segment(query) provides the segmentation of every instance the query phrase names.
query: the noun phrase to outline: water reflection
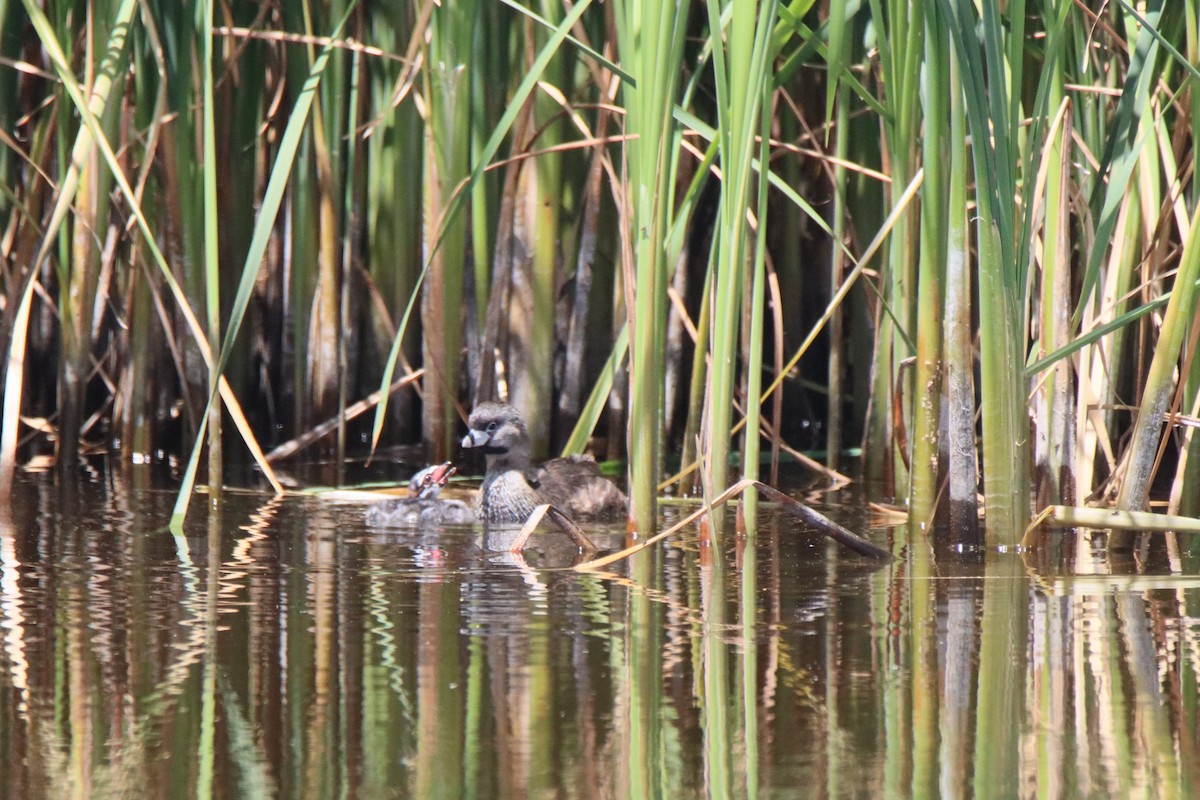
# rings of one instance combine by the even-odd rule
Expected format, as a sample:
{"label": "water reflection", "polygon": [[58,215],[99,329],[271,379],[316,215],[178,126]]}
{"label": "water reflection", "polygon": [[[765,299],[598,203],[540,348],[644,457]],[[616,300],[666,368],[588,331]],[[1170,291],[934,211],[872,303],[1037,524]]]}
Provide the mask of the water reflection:
{"label": "water reflection", "polygon": [[[596,574],[574,572],[578,555],[564,536],[538,534],[526,559],[497,552],[497,539],[471,527],[412,533],[370,531],[360,524],[361,508],[302,498],[236,496],[200,509],[179,539],[158,527],[169,516],[172,495],[100,479],[69,489],[33,481],[0,527],[0,623],[3,629],[0,736],[10,757],[0,764],[0,797],[24,797],[204,796],[291,797],[668,797],[708,796],[905,797],[1190,797],[1196,793],[1200,583],[1192,557],[1176,548],[1116,568],[1086,546],[1051,565],[1005,553],[974,561],[933,554],[924,541],[906,542],[899,531],[870,530],[857,497],[831,497],[830,513],[903,557],[880,569],[763,510],[758,532],[715,560],[688,537]],[[621,530],[588,531],[610,548],[620,546]]]}

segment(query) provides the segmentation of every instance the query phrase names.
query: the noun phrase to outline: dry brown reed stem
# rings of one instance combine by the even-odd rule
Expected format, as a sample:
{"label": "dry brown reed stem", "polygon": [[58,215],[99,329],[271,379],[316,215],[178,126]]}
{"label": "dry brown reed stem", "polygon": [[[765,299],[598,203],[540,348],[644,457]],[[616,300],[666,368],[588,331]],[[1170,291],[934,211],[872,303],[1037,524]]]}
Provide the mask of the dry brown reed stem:
{"label": "dry brown reed stem", "polygon": [[412,64],[413,60],[407,57],[400,56],[380,48],[360,43],[352,37],[336,38],[279,31],[256,30],[244,27],[215,26],[213,30],[214,35],[248,39],[303,44],[340,49],[380,58],[408,65]]}
{"label": "dry brown reed stem", "polygon": [[509,552],[517,553],[523,550],[533,532],[547,515],[563,532],[567,533],[584,554],[589,555],[594,554],[599,549],[575,522],[563,512],[549,504],[543,504],[536,507],[509,548]]}
{"label": "dry brown reed stem", "polygon": [[[290,456],[308,446],[336,429],[340,422],[347,422],[378,404],[382,392],[376,391],[345,408],[342,413],[317,425],[305,433],[278,446],[265,455],[266,462],[271,463]],[[413,371],[394,382],[389,389],[389,395],[424,376],[425,369],[421,368]]]}
{"label": "dry brown reed stem", "polygon": [[[778,443],[782,451],[786,453],[803,466],[820,474],[830,481],[830,489],[835,489],[851,484],[852,480],[844,474],[821,463],[784,443],[781,438],[775,435],[777,429],[763,419],[760,428],[760,434]],[[660,492],[681,481],[700,467],[700,460],[695,460],[681,468],[679,472],[661,482],[656,489]],[[746,420],[744,415],[732,428],[731,436],[737,435],[745,426]]]}
{"label": "dry brown reed stem", "polygon": [[677,523],[640,543],[611,554],[574,566],[576,571],[591,571],[627,558],[659,542],[751,488],[758,490],[768,499],[779,503],[784,511],[817,528],[819,532],[831,538],[839,544],[867,558],[882,561],[891,561],[896,559],[891,553],[837,524],[799,501],[768,485],[757,480],[743,479],[728,488],[709,503],[698,509]]}

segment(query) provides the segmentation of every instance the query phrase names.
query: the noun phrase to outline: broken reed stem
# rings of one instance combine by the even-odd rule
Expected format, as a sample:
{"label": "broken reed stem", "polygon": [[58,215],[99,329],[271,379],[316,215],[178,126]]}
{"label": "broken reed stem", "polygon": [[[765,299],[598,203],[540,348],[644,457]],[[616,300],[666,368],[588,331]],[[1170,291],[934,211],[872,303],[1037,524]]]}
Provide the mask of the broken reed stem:
{"label": "broken reed stem", "polygon": [[[366,397],[345,408],[342,413],[323,422],[306,432],[278,446],[265,455],[266,463],[273,463],[296,453],[337,429],[338,425],[351,420],[377,405],[382,394],[377,390]],[[389,396],[403,387],[423,377],[425,368],[418,368],[392,383],[389,389]]]}
{"label": "broken reed stem", "polygon": [[1031,549],[1038,544],[1037,532],[1043,525],[1053,527],[1079,527],[1095,529],[1113,529],[1121,531],[1146,533],[1153,532],[1200,533],[1200,521],[1194,518],[1148,512],[1128,511],[1111,508],[1097,508],[1050,505],[1035,517],[1026,530],[1019,546]]}
{"label": "broken reed stem", "polygon": [[533,532],[547,515],[561,530],[569,535],[582,552],[589,555],[598,552],[599,548],[594,543],[572,519],[560,510],[549,504],[542,504],[535,508],[510,547],[509,552],[519,552],[523,550]]}
{"label": "broken reed stem", "polygon": [[865,557],[881,561],[892,561],[895,557],[889,552],[835,523],[799,501],[768,485],[756,480],[742,479],[671,527],[637,544],[614,553],[574,566],[575,571],[591,571],[627,558],[679,531],[686,526],[750,488],[756,488],[768,499],[778,502],[786,512],[814,526],[823,534],[833,539],[839,544]]}

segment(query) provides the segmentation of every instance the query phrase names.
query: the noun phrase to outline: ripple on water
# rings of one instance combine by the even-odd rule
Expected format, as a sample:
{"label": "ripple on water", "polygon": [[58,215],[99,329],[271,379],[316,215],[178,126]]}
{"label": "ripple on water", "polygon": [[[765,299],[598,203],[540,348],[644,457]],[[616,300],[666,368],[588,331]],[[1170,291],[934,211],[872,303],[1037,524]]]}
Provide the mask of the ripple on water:
{"label": "ripple on water", "polygon": [[[729,775],[740,788],[752,771],[764,796],[816,785],[833,795],[902,796],[922,793],[893,783],[898,773],[935,776],[947,793],[969,793],[957,743],[986,739],[1004,759],[1004,780],[1032,787],[1047,768],[1071,786],[1149,786],[1157,776],[1192,774],[1176,754],[1191,751],[1199,721],[1186,682],[1200,663],[1196,588],[1184,584],[1200,565],[1184,560],[1182,576],[1034,576],[1017,555],[989,553],[985,561],[956,566],[933,558],[923,540],[871,528],[865,504],[850,492],[819,498],[827,512],[878,543],[895,537],[907,560],[884,566],[863,562],[765,505],[753,538],[726,537],[719,568],[693,525],[658,546],[647,568],[622,562],[594,572],[574,572],[579,555],[563,535],[540,531],[520,558],[502,551],[506,533],[472,527],[399,531],[367,530],[360,505],[231,493],[217,511],[198,497],[180,539],[164,531],[174,494],[129,489],[102,478],[66,494],[47,480],[29,487],[0,546],[1,697],[11,759],[0,796],[58,796],[72,775],[61,767],[64,753],[76,754],[112,786],[155,786],[167,762],[185,794],[197,793],[202,770],[216,795],[233,796],[252,781],[287,796],[332,785],[363,797],[370,787],[416,796],[434,780],[486,796],[620,796],[631,774],[665,775],[675,797],[703,796],[713,775]],[[588,529],[611,551],[624,545],[624,530]],[[987,720],[980,698],[1006,697]]]}

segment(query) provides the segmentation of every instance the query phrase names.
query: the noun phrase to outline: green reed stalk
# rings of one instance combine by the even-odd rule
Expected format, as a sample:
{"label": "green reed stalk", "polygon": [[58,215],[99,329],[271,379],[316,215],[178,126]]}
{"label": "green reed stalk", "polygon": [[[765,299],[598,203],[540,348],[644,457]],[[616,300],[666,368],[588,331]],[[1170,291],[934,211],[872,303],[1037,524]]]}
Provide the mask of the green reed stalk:
{"label": "green reed stalk", "polygon": [[[362,178],[358,169],[361,147],[357,136],[351,135],[347,141],[343,184],[340,188],[342,193],[342,220],[346,232],[342,240],[341,256],[344,272],[340,288],[338,317],[343,325],[350,325],[353,319],[352,304],[353,269],[356,263],[355,251],[360,229],[356,216],[356,207]],[[336,446],[335,453],[336,462],[339,466],[338,484],[344,483],[340,466],[346,463],[347,430],[345,415],[349,394],[353,385],[351,370],[350,335],[339,336],[337,359],[338,384]],[[360,123],[359,114],[363,84],[362,55],[354,52],[352,59],[347,116],[351,130],[357,129]]]}
{"label": "green reed stalk", "polygon": [[[1196,233],[1200,222],[1200,205],[1190,220],[1191,235],[1186,238],[1179,268],[1152,359],[1138,413],[1117,500],[1118,507],[1125,510],[1144,510],[1163,431],[1163,417],[1175,393],[1175,373],[1183,341],[1192,325],[1196,324],[1195,311],[1200,292],[1200,236]],[[1133,533],[1115,530],[1108,541],[1111,549],[1129,549],[1133,543]]]}
{"label": "green reed stalk", "polygon": [[[1043,249],[1042,336],[1049,339],[1052,347],[1061,346],[1069,340],[1072,330],[1070,323],[1071,277],[1070,267],[1072,236],[1070,209],[1073,115],[1064,95],[1068,59],[1064,56],[1066,35],[1062,24],[1052,25],[1046,41],[1046,60],[1043,77],[1049,87],[1047,109],[1063,107],[1060,131],[1052,125],[1044,170],[1046,175],[1045,214]],[[1051,503],[1073,503],[1075,499],[1076,438],[1073,373],[1069,364],[1064,363],[1058,366],[1045,387],[1046,432],[1039,431],[1039,440],[1047,444],[1046,472],[1042,477]],[[1064,0],[1053,4],[1047,3],[1044,14],[1045,19],[1061,18],[1068,3]]]}
{"label": "green reed stalk", "polygon": [[[220,258],[218,235],[219,212],[216,183],[218,169],[214,118],[212,0],[205,0],[200,32],[202,83],[202,133],[201,137],[202,157],[201,169],[203,192],[203,245],[207,334],[209,342],[221,341]],[[219,493],[223,480],[221,435],[222,431],[220,406],[210,402],[208,408],[208,481],[211,493]],[[220,374],[218,363],[209,364],[209,396],[215,398],[218,392]]]}
{"label": "green reed stalk", "polygon": [[[826,87],[825,121],[833,121],[834,111],[839,98],[840,88],[844,86],[841,76],[847,70],[850,50],[849,46],[851,38],[847,30],[847,3],[830,3],[828,18],[824,26],[828,35],[828,44],[826,54],[828,69]],[[825,141],[828,145],[829,129],[825,129]]]}
{"label": "green reed stalk", "polygon": [[[1194,490],[1200,484],[1200,438],[1194,429],[1190,428],[1185,433],[1183,449],[1173,491],[1171,513],[1195,517],[1200,516],[1200,492]],[[1200,64],[1200,23],[1197,0],[1185,0],[1185,11],[1183,15],[1184,33],[1186,44],[1186,60],[1191,64]],[[1200,359],[1193,357],[1190,371],[1183,396],[1183,408],[1194,416],[1196,407],[1200,402]],[[1194,101],[1190,103],[1191,116],[1189,121],[1194,141],[1200,126],[1200,103]],[[1200,183],[1193,174],[1191,195],[1194,207],[1200,207]],[[1196,96],[1200,83],[1193,78],[1191,82],[1192,97]],[[1193,353],[1196,349],[1194,344],[1189,348]],[[1197,334],[1193,330],[1193,343]]]}
{"label": "green reed stalk", "polygon": [[[708,371],[706,342],[709,340],[713,250],[717,243],[714,237],[705,266],[700,305],[695,317],[696,341],[693,351],[687,397],[687,405],[681,453],[681,464],[685,466],[696,461],[698,439],[701,427]],[[676,264],[685,246],[689,223],[701,193],[711,175],[711,169],[717,158],[718,144],[714,137],[709,144],[683,199],[679,204],[667,245],[667,264]]]}
{"label": "green reed stalk", "polygon": [[939,461],[944,450],[939,437],[943,377],[944,325],[942,317],[945,300],[949,177],[947,171],[950,150],[948,94],[944,89],[949,80],[949,40],[940,14],[931,6],[925,8],[924,77],[929,88],[923,93],[924,111],[924,135],[922,141],[922,163],[926,175],[921,190],[921,200],[916,329],[915,395],[910,436],[912,451],[909,496],[910,524],[922,527],[930,522],[938,491]]}
{"label": "green reed stalk", "polygon": [[[848,234],[847,170],[843,163],[848,158],[850,133],[850,90],[846,83],[839,81],[835,111],[835,128],[834,155],[838,160],[833,169],[833,198],[832,239],[836,243],[831,252],[829,289],[831,296],[841,287],[846,271],[846,254],[842,246],[835,246],[846,242]],[[847,315],[839,306],[829,321],[828,406],[826,446],[826,465],[831,469],[839,469],[843,445],[843,410],[846,400],[845,365],[848,351],[845,333]]]}
{"label": "green reed stalk", "polygon": [[[1061,54],[1065,38],[1062,24],[1051,24],[1045,40],[1042,82],[1046,90],[1046,109],[1055,109],[1054,123],[1050,125],[1043,144],[1045,154],[1031,201],[1042,208],[1041,282],[1040,311],[1034,311],[1038,319],[1039,348],[1042,352],[1063,345],[1070,337],[1070,256],[1072,231],[1069,205],[1072,115],[1064,93],[1067,64]],[[1075,430],[1071,369],[1063,362],[1049,375],[1034,399],[1037,423],[1035,439],[1036,485],[1038,504],[1067,502],[1074,494]],[[1050,20],[1062,17],[1067,3],[1048,0],[1043,5],[1043,19]]]}
{"label": "green reed stalk", "polygon": [[[19,74],[17,70],[5,69],[0,74],[0,130],[10,132],[14,130],[18,119],[23,112],[19,104],[18,84]],[[17,3],[12,0],[0,0],[0,23],[5,28],[0,37],[0,56],[12,63],[20,59],[24,44],[23,37],[8,20],[15,19],[17,12]],[[0,149],[0,213],[5,219],[17,204],[17,200],[9,191],[9,182],[15,173],[13,166],[17,154],[6,146]],[[0,332],[0,342],[4,341]]]}
{"label": "green reed stalk", "polygon": [[[973,331],[971,317],[971,278],[967,194],[968,175],[967,136],[963,95],[957,55],[951,50],[947,80],[949,91],[949,140],[948,193],[946,230],[945,397],[947,412],[947,452],[949,519],[951,528],[961,541],[974,543],[977,539],[977,499],[978,479],[976,451]],[[939,6],[938,13],[944,16],[944,10]]]}
{"label": "green reed stalk", "polygon": [[[1161,254],[1166,243],[1160,238],[1154,242],[1153,223],[1165,203],[1160,177],[1162,172],[1155,147],[1145,146],[1153,135],[1155,111],[1150,107],[1149,92],[1158,75],[1146,66],[1152,33],[1135,34],[1137,26],[1126,16],[1130,38],[1136,41],[1126,76],[1113,75],[1114,71],[1101,75],[1097,66],[1090,73],[1074,77],[1074,83],[1117,83],[1124,77],[1124,89],[1110,120],[1100,115],[1087,94],[1075,97],[1079,108],[1077,130],[1086,149],[1102,155],[1111,168],[1099,174],[1107,180],[1089,180],[1090,171],[1080,176],[1080,182],[1092,196],[1092,216],[1097,220],[1094,240],[1109,246],[1095,247],[1089,255],[1083,286],[1096,285],[1095,297],[1083,296],[1076,312],[1088,333],[1075,341],[1096,338],[1097,330],[1113,330],[1102,351],[1098,346],[1089,351],[1080,374],[1077,425],[1081,455],[1077,467],[1077,494],[1084,497],[1092,491],[1094,465],[1098,449],[1110,450],[1109,438],[1121,432],[1114,424],[1124,416],[1111,410],[1123,390],[1119,383],[1130,370],[1130,354],[1123,320],[1131,321],[1159,300],[1127,312],[1131,302],[1127,292],[1133,281],[1133,271],[1149,247]],[[1070,31],[1079,42],[1089,40],[1089,34],[1078,25]]]}
{"label": "green reed stalk", "polygon": [[[102,232],[108,227],[109,193],[103,189],[112,182],[103,161],[92,147],[76,165],[80,170],[79,188],[74,198],[74,224],[69,227],[69,243],[65,237],[60,243],[64,257],[55,262],[60,288],[58,295],[60,343],[57,397],[58,419],[57,455],[58,467],[68,474],[76,468],[84,417],[92,348],[91,311],[94,307],[100,271],[100,252]],[[99,118],[108,136],[112,136],[114,116],[107,106]],[[103,22],[96,20],[96,38],[103,36]],[[107,17],[112,9],[105,9],[96,16]],[[64,36],[72,36],[70,28],[62,30]],[[114,78],[120,80],[122,76],[119,72]]]}
{"label": "green reed stalk", "polygon": [[[304,130],[291,177],[293,191],[289,193],[284,214],[288,261],[287,280],[284,290],[288,297],[283,325],[287,330],[284,339],[291,346],[286,348],[281,380],[287,385],[283,396],[290,400],[289,414],[298,428],[315,421],[312,405],[317,393],[312,383],[310,357],[314,323],[319,317],[318,295],[321,229],[319,177],[317,173],[313,123],[320,100],[319,92],[314,92],[308,112],[310,118]],[[311,13],[307,6],[311,0],[281,6],[284,27],[289,30],[312,32]],[[292,86],[301,85],[306,73],[307,57],[288,58],[285,81]]]}
{"label": "green reed stalk", "polygon": [[[152,452],[156,443],[155,419],[162,419],[169,401],[156,389],[169,381],[159,366],[164,363],[168,347],[161,333],[166,327],[165,321],[154,315],[154,303],[159,289],[152,271],[146,269],[144,250],[136,236],[130,244],[124,291],[130,310],[130,320],[124,335],[129,348],[114,404],[114,428],[128,457],[121,460],[122,469],[128,470],[139,456],[144,457]],[[132,86],[133,123],[144,132],[141,154],[142,165],[136,186],[139,193],[138,201],[157,212],[156,224],[166,216],[164,204],[154,201],[164,190],[159,182],[149,181],[153,166],[161,149],[164,123],[168,118],[166,85],[163,81],[136,80]],[[165,70],[161,41],[154,25],[148,24],[144,28],[151,47],[134,50],[134,71],[139,77],[160,74]]]}
{"label": "green reed stalk", "polygon": [[[988,539],[990,543],[1014,545],[1020,540],[1029,516],[1028,478],[1029,426],[1025,410],[1025,383],[1023,372],[1025,329],[1022,310],[1025,285],[1023,253],[1012,201],[1016,195],[1019,160],[1017,130],[1022,118],[1016,88],[1020,86],[1020,64],[1009,57],[998,8],[990,5],[984,8],[982,53],[974,37],[967,34],[976,28],[975,7],[967,0],[939,0],[950,22],[949,28],[962,71],[967,115],[972,135],[976,185],[979,293],[987,301],[980,303],[980,347],[982,370],[982,400],[984,473]],[[1009,44],[1023,41],[1023,1],[1010,6]]]}
{"label": "green reed stalk", "polygon": [[[1042,249],[1041,304],[1039,329],[1042,350],[1063,346],[1069,338],[1070,270],[1069,164],[1071,119],[1068,107],[1064,105],[1056,125],[1052,127],[1047,147],[1044,230]],[[1071,368],[1065,360],[1057,364],[1044,383],[1037,399],[1037,433],[1036,460],[1038,505],[1074,502],[1075,417],[1071,394]],[[1063,77],[1060,69],[1055,69],[1050,102],[1061,102]]]}
{"label": "green reed stalk", "polygon": [[[705,436],[709,460],[711,485],[719,492],[728,482],[730,432],[732,427],[733,389],[737,356],[737,337],[741,322],[742,288],[747,276],[747,217],[760,112],[762,113],[769,70],[768,53],[776,6],[768,3],[757,8],[753,0],[733,0],[728,28],[721,47],[722,15],[718,0],[708,0],[709,21],[714,41],[712,60],[716,81],[717,137],[722,167],[722,190],[714,268],[711,343],[712,364],[707,401],[708,424]],[[715,524],[712,529],[719,542],[720,524]],[[757,437],[757,428],[747,431],[747,437]],[[746,368],[760,370],[761,364],[751,364]],[[761,353],[761,323],[757,334]],[[757,409],[758,397],[749,400]]]}
{"label": "green reed stalk", "polygon": [[[223,310],[227,311],[229,298],[234,290],[236,273],[228,265],[236,262],[249,245],[263,185],[262,168],[268,161],[266,154],[273,151],[273,141],[261,134],[266,109],[263,101],[268,91],[268,80],[276,77],[265,61],[270,44],[224,37],[218,32],[214,44],[214,100],[216,156],[218,166],[217,204],[220,214],[219,252],[224,269],[221,284]],[[242,337],[237,354],[227,364],[222,376],[240,393],[259,389],[261,375],[248,337]],[[256,403],[265,413],[258,417],[267,430],[276,410],[269,405]],[[267,264],[266,274],[279,274],[284,270],[277,259]],[[256,310],[272,314],[275,310],[260,305]],[[271,332],[260,327],[263,338],[270,338]],[[144,160],[145,167],[155,166],[154,161]],[[251,319],[263,320],[256,312]],[[167,196],[174,190],[163,188]]]}
{"label": "green reed stalk", "polygon": [[984,480],[988,539],[998,544],[1016,544],[1028,519],[1027,474],[1028,424],[1024,417],[1024,383],[1020,369],[1013,368],[1020,363],[1019,341],[1022,337],[1016,299],[1004,289],[1005,249],[996,230],[994,215],[982,215],[977,227],[980,242],[978,259],[981,296],[996,298],[996,302],[980,304],[981,340]]}
{"label": "green reed stalk", "polygon": [[613,5],[623,65],[637,78],[636,88],[627,81],[623,86],[626,107],[625,132],[632,137],[625,144],[627,183],[624,192],[630,212],[626,218],[627,233],[632,239],[634,304],[631,319],[631,356],[629,407],[630,484],[634,515],[639,531],[647,535],[656,524],[657,472],[661,434],[663,363],[661,356],[665,338],[667,270],[665,244],[669,226],[667,211],[674,180],[669,165],[673,158],[667,147],[672,140],[672,115],[683,53],[689,4],[638,0],[621,0]]}
{"label": "green reed stalk", "polygon": [[[427,246],[436,239],[457,185],[470,174],[471,145],[473,124],[471,96],[483,85],[472,65],[479,63],[474,33],[480,5],[472,0],[439,7],[431,13],[426,87],[429,109],[426,121],[425,188],[425,239]],[[441,246],[435,254],[425,286],[422,317],[425,381],[423,431],[429,455],[435,463],[447,459],[452,451],[458,419],[455,403],[459,380],[459,356],[463,323],[463,274],[467,243],[467,220],[460,216],[445,225]]]}
{"label": "green reed stalk", "polygon": [[[836,244],[831,249],[829,283],[831,295],[837,291],[845,273],[846,256],[841,245],[847,241],[848,214],[847,191],[847,170],[844,164],[848,154],[851,92],[849,85],[841,77],[848,67],[851,50],[851,36],[847,35],[846,3],[831,3],[826,26],[829,38],[827,50],[828,71],[825,117],[834,127],[834,156],[837,160],[833,167],[832,181],[833,207],[831,222],[833,240]],[[835,470],[839,468],[843,446],[843,415],[845,386],[844,373],[848,350],[844,332],[845,314],[840,307],[829,321],[829,357],[827,373],[826,466]]]}
{"label": "green reed stalk", "polygon": [[[887,306],[879,316],[868,432],[867,475],[894,486],[896,493],[904,493],[903,479],[906,469],[893,421],[897,389],[903,388],[899,401],[905,404],[904,419],[911,420],[910,409],[916,387],[914,373],[908,372],[901,388],[901,362],[913,354],[911,338],[917,311],[918,261],[916,215],[908,215],[899,221],[888,244],[883,278],[883,301]],[[870,0],[872,16],[885,34],[879,38],[879,56],[886,96],[886,112],[881,119],[891,180],[887,202],[894,207],[897,191],[908,185],[918,169],[918,138],[920,130],[920,82],[924,29],[924,1],[887,0],[886,15],[881,0]]]}
{"label": "green reed stalk", "polygon": [[[158,78],[166,83],[168,107],[174,118],[163,128],[164,176],[163,209],[156,216],[155,222],[170,221],[172,234],[163,237],[164,244],[173,257],[171,267],[174,277],[181,286],[190,309],[197,309],[200,317],[204,316],[205,300],[203,183],[200,144],[202,137],[200,67],[197,56],[199,45],[199,22],[193,12],[179,4],[162,4],[154,17],[154,25],[162,32],[163,44],[162,74]],[[174,359],[179,376],[183,413],[182,438],[194,436],[199,428],[208,376],[208,364],[199,351],[217,346],[206,335],[204,345],[183,340]]]}
{"label": "green reed stalk", "polygon": [[[761,439],[759,435],[762,403],[763,341],[765,330],[766,239],[769,181],[760,175],[757,185],[758,192],[756,212],[757,224],[754,247],[746,370],[746,421],[742,466],[743,478],[759,480]],[[771,120],[768,113],[760,113],[759,155],[758,162],[765,169],[769,168]],[[758,492],[752,489],[744,494],[741,511],[748,530],[753,531],[756,519]],[[760,109],[769,109],[772,89],[768,81],[764,81],[761,90]],[[759,29],[769,29],[769,23]]]}
{"label": "green reed stalk", "polygon": [[[470,243],[473,266],[474,288],[473,307],[476,313],[475,320],[467,328],[478,332],[484,329],[495,242],[495,220],[500,201],[500,177],[489,177],[475,182],[471,189],[470,220],[471,232]],[[504,74],[511,69],[508,48],[480,42],[476,58],[485,74],[497,75]],[[471,91],[469,95],[471,106],[471,118],[477,120],[489,120],[497,118],[503,110],[495,107],[505,99],[494,97],[487,91]],[[471,125],[471,163],[478,163],[486,145],[489,133],[487,124]],[[484,24],[500,29],[499,19],[506,10],[499,5],[484,3],[483,8]],[[474,375],[478,373],[478,364],[471,363],[467,374]],[[497,36],[494,42],[507,42],[508,36]],[[472,341],[470,346],[477,347],[477,341]],[[470,357],[478,358],[477,352]]]}

